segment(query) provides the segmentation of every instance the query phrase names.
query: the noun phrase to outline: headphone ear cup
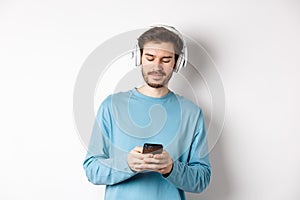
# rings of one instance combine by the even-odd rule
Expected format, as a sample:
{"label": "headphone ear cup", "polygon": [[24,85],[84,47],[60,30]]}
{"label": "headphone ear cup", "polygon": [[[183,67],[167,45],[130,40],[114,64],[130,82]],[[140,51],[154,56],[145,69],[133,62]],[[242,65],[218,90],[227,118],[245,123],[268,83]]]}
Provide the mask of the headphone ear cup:
{"label": "headphone ear cup", "polygon": [[133,52],[132,50],[132,55],[131,59],[132,58],[134,62],[134,65],[138,67],[138,65],[139,67],[141,63],[140,58],[141,57],[140,54],[140,50],[137,44],[134,46]]}
{"label": "headphone ear cup", "polygon": [[184,59],[182,54],[181,53],[178,57],[177,62],[176,60],[176,64],[174,70],[176,73],[182,68],[184,63]]}
{"label": "headphone ear cup", "polygon": [[140,66],[141,64],[141,53],[139,47],[137,47],[136,50],[136,66]]}
{"label": "headphone ear cup", "polygon": [[141,56],[140,49],[138,45],[139,44],[136,44],[133,52],[134,54],[133,58],[135,62],[135,66],[137,66],[137,67],[141,65],[141,58],[140,60]]}

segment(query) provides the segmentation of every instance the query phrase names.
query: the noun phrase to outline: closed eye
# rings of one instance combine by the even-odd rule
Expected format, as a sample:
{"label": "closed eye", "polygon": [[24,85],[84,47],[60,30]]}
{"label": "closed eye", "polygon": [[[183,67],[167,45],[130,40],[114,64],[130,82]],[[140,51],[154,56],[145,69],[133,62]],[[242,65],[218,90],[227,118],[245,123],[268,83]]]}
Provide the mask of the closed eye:
{"label": "closed eye", "polygon": [[167,60],[162,60],[163,63],[168,63],[172,60],[169,59]]}
{"label": "closed eye", "polygon": [[149,61],[153,61],[154,60],[154,56],[152,54],[146,53],[145,55],[147,60]]}
{"label": "closed eye", "polygon": [[152,57],[147,57],[145,58],[149,61],[153,61],[155,59]]}

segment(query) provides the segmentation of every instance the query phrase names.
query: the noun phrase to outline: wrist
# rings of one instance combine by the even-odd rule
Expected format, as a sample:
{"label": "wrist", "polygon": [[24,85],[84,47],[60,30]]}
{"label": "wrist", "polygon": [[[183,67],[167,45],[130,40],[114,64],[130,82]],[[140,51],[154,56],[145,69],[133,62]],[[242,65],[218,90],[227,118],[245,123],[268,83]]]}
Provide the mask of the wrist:
{"label": "wrist", "polygon": [[170,175],[173,169],[173,161],[172,164],[171,163],[168,167],[169,171],[168,169],[167,172],[168,173],[162,174],[164,178],[165,176],[165,178],[168,177]]}

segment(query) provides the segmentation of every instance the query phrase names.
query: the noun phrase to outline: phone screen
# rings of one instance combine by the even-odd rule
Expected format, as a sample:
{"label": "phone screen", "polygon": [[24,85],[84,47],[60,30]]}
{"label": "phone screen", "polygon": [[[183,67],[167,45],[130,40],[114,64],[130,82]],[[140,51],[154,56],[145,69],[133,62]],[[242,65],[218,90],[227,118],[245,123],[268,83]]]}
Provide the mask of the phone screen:
{"label": "phone screen", "polygon": [[143,154],[151,153],[154,154],[161,154],[163,150],[163,145],[161,144],[155,144],[149,143],[145,143],[143,147]]}

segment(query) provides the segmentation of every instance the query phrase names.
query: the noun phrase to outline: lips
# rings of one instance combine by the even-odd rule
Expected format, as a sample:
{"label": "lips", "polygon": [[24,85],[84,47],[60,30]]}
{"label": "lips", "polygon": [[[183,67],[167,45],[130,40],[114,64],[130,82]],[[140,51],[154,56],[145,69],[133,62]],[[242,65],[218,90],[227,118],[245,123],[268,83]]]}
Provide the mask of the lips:
{"label": "lips", "polygon": [[151,76],[158,77],[162,77],[164,75],[160,74],[150,74]]}
{"label": "lips", "polygon": [[149,72],[148,75],[156,76],[160,77],[158,76],[163,76],[167,75],[163,72]]}
{"label": "lips", "polygon": [[155,73],[153,74],[153,73],[149,75],[151,76],[153,80],[158,80],[162,79],[163,75],[159,73]]}

